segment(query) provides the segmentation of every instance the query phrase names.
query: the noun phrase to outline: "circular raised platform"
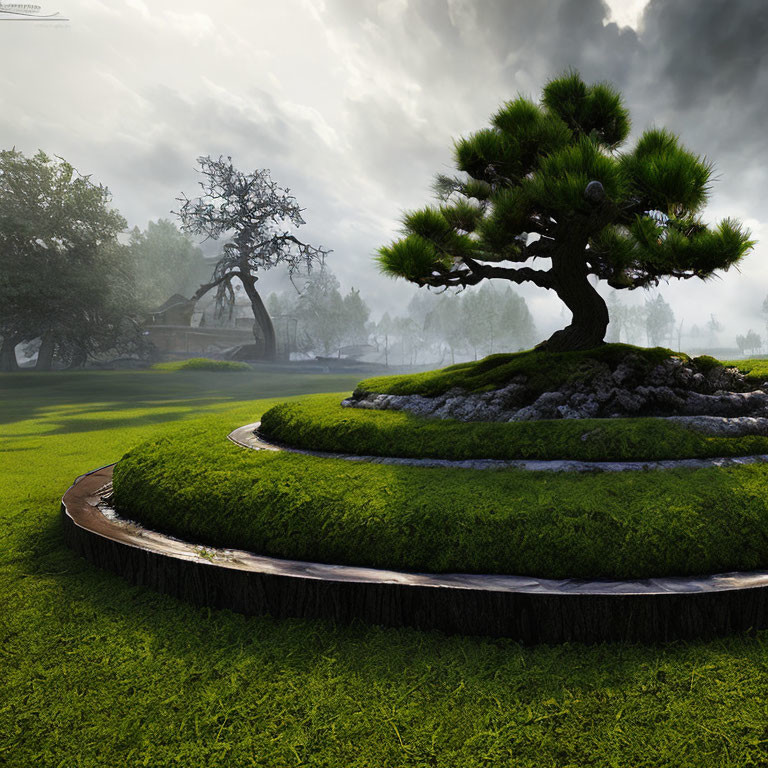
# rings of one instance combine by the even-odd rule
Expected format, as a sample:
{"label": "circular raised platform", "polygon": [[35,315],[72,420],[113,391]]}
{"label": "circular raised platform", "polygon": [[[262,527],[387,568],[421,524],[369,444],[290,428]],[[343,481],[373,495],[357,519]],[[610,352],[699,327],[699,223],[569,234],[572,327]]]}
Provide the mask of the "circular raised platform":
{"label": "circular raised platform", "polygon": [[511,469],[521,469],[529,471],[572,472],[614,472],[685,468],[690,469],[701,469],[711,467],[724,467],[768,463],[768,454],[759,454],[729,457],[633,461],[536,460],[526,459],[509,460],[499,459],[465,459],[461,460],[389,457],[320,451],[297,448],[272,442],[259,433],[260,422],[255,422],[235,429],[226,437],[232,442],[242,447],[255,450],[282,451],[317,457],[378,464],[484,470]]}
{"label": "circular raised platform", "polygon": [[427,574],[287,560],[186,542],[119,518],[109,506],[113,464],[77,478],[61,500],[66,543],[88,560],[131,581],[197,604],[230,609],[247,614],[269,614],[275,617],[323,618],[346,622],[357,619],[389,626],[404,626],[455,633],[509,637],[525,643],[629,641],[660,642],[676,639],[691,639],[768,627],[768,572],[728,573],[693,578],[683,577],[632,580],[544,579],[528,577],[470,574]]}

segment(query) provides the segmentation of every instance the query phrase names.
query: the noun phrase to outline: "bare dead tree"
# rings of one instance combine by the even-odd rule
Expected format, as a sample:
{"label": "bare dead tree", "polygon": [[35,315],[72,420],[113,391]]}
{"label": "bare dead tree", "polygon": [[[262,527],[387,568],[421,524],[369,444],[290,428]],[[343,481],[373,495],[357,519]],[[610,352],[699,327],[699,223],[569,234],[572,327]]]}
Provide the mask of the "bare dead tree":
{"label": "bare dead tree", "polygon": [[259,271],[285,265],[291,275],[311,271],[313,267],[322,265],[330,250],[306,244],[288,231],[286,224],[297,228],[305,223],[296,199],[272,180],[268,169],[256,170],[247,174],[234,168],[231,157],[214,159],[209,156],[198,157],[202,196],[190,200],[184,193],[177,199],[181,204],[180,210],[174,213],[179,217],[183,231],[210,239],[227,238],[215,267],[211,281],[200,286],[192,298],[197,300],[216,287],[219,300],[232,293],[232,279],[239,279],[250,301],[255,320],[254,335],[258,326],[264,339],[264,358],[271,360],[276,358],[276,340],[274,327],[256,286]]}

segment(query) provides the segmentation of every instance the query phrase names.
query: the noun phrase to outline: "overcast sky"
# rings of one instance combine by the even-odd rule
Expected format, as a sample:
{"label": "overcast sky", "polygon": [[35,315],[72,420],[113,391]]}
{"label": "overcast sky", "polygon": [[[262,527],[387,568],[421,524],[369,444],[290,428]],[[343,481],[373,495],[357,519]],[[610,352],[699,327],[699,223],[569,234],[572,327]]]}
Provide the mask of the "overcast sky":
{"label": "overcast sky", "polygon": [[[402,311],[416,288],[378,275],[371,254],[397,236],[401,211],[432,202],[430,187],[435,172],[451,172],[452,139],[484,127],[499,104],[521,93],[537,98],[547,79],[575,66],[587,81],[609,80],[623,92],[634,122],[629,147],[643,129],[655,123],[678,132],[686,146],[716,162],[717,176],[704,220],[735,216],[745,221],[760,242],[741,267],[705,284],[691,280],[661,288],[685,324],[704,324],[712,312],[728,326],[728,336],[752,327],[764,334],[759,311],[768,290],[768,171],[768,3],[763,0],[397,0],[154,0],[40,0],[43,13],[62,12],[68,22],[0,22],[0,147],[59,154],[112,191],[114,204],[133,227],[169,214],[180,192],[196,193],[195,158],[201,154],[229,155],[242,170],[269,168],[275,181],[289,188],[305,210],[306,225],[297,232],[304,240],[333,250],[328,262],[345,287],[358,286],[376,314]],[[555,296],[531,286],[523,290],[544,333],[563,323]]]}

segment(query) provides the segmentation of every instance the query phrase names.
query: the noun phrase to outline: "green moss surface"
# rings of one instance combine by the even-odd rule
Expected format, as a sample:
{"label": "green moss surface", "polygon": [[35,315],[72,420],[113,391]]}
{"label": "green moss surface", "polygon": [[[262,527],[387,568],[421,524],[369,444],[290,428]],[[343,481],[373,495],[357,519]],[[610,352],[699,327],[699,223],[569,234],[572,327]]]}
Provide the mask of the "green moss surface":
{"label": "green moss surface", "polygon": [[549,577],[641,577],[707,573],[768,567],[768,466],[756,465],[739,467],[595,474],[463,470],[370,464],[284,453],[260,452],[240,448],[225,440],[228,424],[221,417],[197,421],[133,449],[115,468],[115,498],[119,512],[152,527],[204,545],[231,546],[279,557],[431,572],[505,573]]}
{"label": "green moss surface", "polygon": [[200,371],[224,371],[228,372],[243,371],[252,371],[251,367],[247,363],[234,361],[215,360],[206,358],[192,358],[186,360],[161,363],[157,363],[151,367],[159,371],[187,371],[191,370]]}
{"label": "green moss surface", "polygon": [[381,393],[402,395],[419,394],[426,396],[436,396],[456,387],[471,392],[481,392],[501,388],[518,376],[526,376],[526,386],[533,392],[553,391],[567,382],[587,380],[606,365],[614,370],[629,353],[638,356],[649,370],[672,356],[689,361],[688,355],[660,347],[644,348],[623,344],[606,344],[593,350],[586,351],[553,353],[537,349],[516,353],[491,355],[479,361],[458,364],[441,369],[422,373],[368,378],[359,383],[355,393]]}
{"label": "green moss surface", "polygon": [[[727,361],[723,361],[723,365],[735,367],[741,372],[745,374],[750,379],[761,382],[765,381],[768,377],[768,359],[744,359],[746,360]],[[697,358],[699,361],[701,358]]]}
{"label": "green moss surface", "polygon": [[626,460],[632,461],[733,456],[768,453],[768,437],[750,436],[735,438],[709,437],[663,419],[653,418],[600,419],[585,420],[576,419],[512,422],[467,422],[422,418],[403,411],[369,410],[341,407],[338,395],[320,395],[278,404],[262,416],[261,431],[267,438],[296,448],[363,455],[461,460],[482,458],[497,459],[568,459],[590,461]]}
{"label": "green moss surface", "polygon": [[437,396],[457,387],[468,392],[482,392],[501,388],[517,377],[525,377],[525,385],[533,396],[557,389],[566,383],[586,381],[605,370],[605,366],[613,370],[630,354],[640,359],[646,371],[672,357],[691,363],[699,372],[704,373],[723,365],[735,367],[747,376],[747,387],[755,386],[768,378],[768,360],[745,360],[722,362],[710,356],[690,357],[686,354],[659,347],[645,348],[622,344],[606,344],[593,350],[585,351],[553,353],[537,349],[516,353],[491,355],[479,361],[463,363],[436,370],[414,374],[374,377],[361,381],[355,390],[356,394],[380,393],[402,395],[420,394],[426,396]]}

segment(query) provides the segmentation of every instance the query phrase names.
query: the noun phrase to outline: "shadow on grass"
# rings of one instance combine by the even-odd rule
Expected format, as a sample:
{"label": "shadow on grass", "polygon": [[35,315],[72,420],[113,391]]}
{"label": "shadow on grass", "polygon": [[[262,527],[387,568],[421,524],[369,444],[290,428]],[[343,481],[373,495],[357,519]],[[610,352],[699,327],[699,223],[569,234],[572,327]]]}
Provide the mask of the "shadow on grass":
{"label": "shadow on grass", "polygon": [[[50,424],[48,429],[38,432],[17,433],[6,439],[38,437],[61,435],[108,430],[155,424],[163,424],[190,418],[189,409],[180,409],[170,411],[166,410],[116,418],[69,418]],[[100,410],[113,412],[119,409],[111,407]],[[194,408],[197,403],[191,402],[188,407]]]}
{"label": "shadow on grass", "polygon": [[191,406],[290,396],[321,392],[353,390],[361,374],[317,374],[258,372],[251,374],[230,374],[217,372],[191,371],[172,373],[152,371],[106,372],[82,372],[24,373],[0,374],[0,424],[8,424],[45,415],[56,408],[94,403],[98,409],[145,408],[158,407],[175,403]]}
{"label": "shadow on grass", "polygon": [[[242,636],[241,640],[259,638],[259,645],[284,644],[292,635],[291,650],[301,647],[306,651],[313,645],[312,656],[319,660],[328,649],[341,643],[350,645],[351,656],[359,642],[383,632],[398,632],[356,621],[348,625],[336,625],[332,620],[276,619],[268,615],[248,616],[224,609],[218,610],[192,604],[144,586],[136,586],[115,574],[97,567],[67,547],[64,539],[61,513],[38,518],[38,525],[23,527],[12,536],[10,547],[16,552],[4,560],[24,578],[42,578],[56,582],[60,596],[57,611],[74,613],[73,606],[86,602],[99,614],[114,616],[117,612],[135,630],[156,637],[163,647],[177,653],[188,652],[191,640],[202,646],[215,644],[223,626]],[[414,630],[402,630],[420,645],[428,637],[442,644],[444,637],[441,633],[420,633]],[[216,654],[227,652],[225,647],[217,647]],[[184,633],[179,633],[179,623],[184,625]],[[307,638],[321,641],[307,644]],[[284,666],[290,667],[287,653]]]}

